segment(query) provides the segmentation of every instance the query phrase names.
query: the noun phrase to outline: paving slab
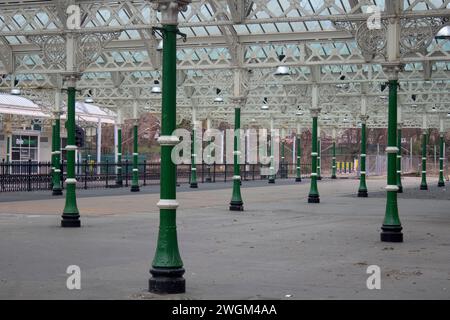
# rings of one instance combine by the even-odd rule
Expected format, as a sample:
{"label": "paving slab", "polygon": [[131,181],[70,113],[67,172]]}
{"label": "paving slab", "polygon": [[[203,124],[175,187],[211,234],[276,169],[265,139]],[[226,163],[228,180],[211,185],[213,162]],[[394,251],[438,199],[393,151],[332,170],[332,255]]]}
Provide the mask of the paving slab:
{"label": "paving slab", "polygon": [[[59,227],[60,215],[64,204],[63,199],[48,199],[24,201],[5,201],[0,203],[0,299],[267,299],[450,299],[450,215],[448,189],[428,190],[437,197],[399,197],[399,210],[406,240],[402,243],[383,243],[379,241],[380,228],[384,217],[385,200],[382,195],[386,183],[384,179],[368,179],[369,198],[356,198],[358,180],[323,180],[319,182],[321,204],[307,204],[309,186],[308,179],[299,184],[287,183],[246,185],[242,190],[245,212],[229,212],[228,205],[231,195],[231,185],[211,190],[204,188],[179,192],[178,233],[180,250],[186,270],[187,293],[168,297],[147,293],[150,265],[156,245],[159,217],[157,205],[158,193],[125,194],[111,196],[79,197],[78,204],[82,218],[82,229],[63,229]],[[81,290],[68,290],[66,285],[68,265],[78,265],[81,270]],[[381,290],[369,290],[366,285],[367,269],[372,264],[381,268]],[[405,196],[420,184],[420,178],[404,178]]]}

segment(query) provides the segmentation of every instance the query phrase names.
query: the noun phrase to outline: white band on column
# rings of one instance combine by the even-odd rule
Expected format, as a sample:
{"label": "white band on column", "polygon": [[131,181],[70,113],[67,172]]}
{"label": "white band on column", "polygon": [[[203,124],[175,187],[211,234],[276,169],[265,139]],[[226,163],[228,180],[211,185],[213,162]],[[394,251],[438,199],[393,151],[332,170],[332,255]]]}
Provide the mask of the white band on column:
{"label": "white band on column", "polygon": [[317,173],[311,173],[311,176],[317,176]]}
{"label": "white band on column", "polygon": [[117,153],[118,156],[122,156],[122,153]]}
{"label": "white band on column", "polygon": [[70,151],[74,151],[78,149],[79,148],[75,145],[67,145],[65,149],[65,150]]}
{"label": "white band on column", "polygon": [[157,205],[160,209],[176,209],[178,208],[179,204],[176,200],[168,199],[160,199]]}
{"label": "white band on column", "polygon": [[133,168],[133,172],[138,172],[139,170],[140,169]]}
{"label": "white band on column", "polygon": [[56,169],[54,170],[56,173],[60,173],[62,171],[60,169]]}
{"label": "white band on column", "polygon": [[140,154],[138,153],[133,153],[133,156],[138,156]]}
{"label": "white band on column", "polygon": [[76,184],[77,180],[74,178],[67,178],[65,181],[66,184]]}
{"label": "white band on column", "polygon": [[366,154],[362,154],[359,156],[363,157],[366,157]]}
{"label": "white band on column", "polygon": [[384,188],[388,191],[398,191],[399,189],[397,185],[388,185]]}
{"label": "white band on column", "polygon": [[237,176],[233,176],[233,180],[241,180],[241,176],[235,175]]}
{"label": "white band on column", "polygon": [[179,138],[176,136],[160,136],[158,139],[158,143],[162,146],[174,146],[178,144],[179,142]]}
{"label": "white band on column", "polygon": [[426,157],[422,157],[422,160],[427,160],[427,158]]}
{"label": "white band on column", "polygon": [[361,171],[360,173],[361,175],[365,175],[367,173],[365,171]]}
{"label": "white band on column", "polygon": [[239,155],[237,156],[241,155],[241,152],[240,151],[233,151],[233,155]]}
{"label": "white band on column", "polygon": [[397,170],[397,173],[402,173],[402,171],[401,170]]}
{"label": "white band on column", "polygon": [[392,147],[390,146],[386,148],[386,153],[398,153],[399,149],[396,147]]}
{"label": "white band on column", "polygon": [[397,158],[400,159],[403,157],[401,155],[397,155]]}
{"label": "white band on column", "polygon": [[196,168],[191,168],[191,171],[196,171],[198,169]]}
{"label": "white band on column", "polygon": [[317,152],[313,152],[312,151],[311,156],[318,156],[318,153]]}
{"label": "white band on column", "polygon": [[423,174],[426,174],[426,171],[422,171]]}

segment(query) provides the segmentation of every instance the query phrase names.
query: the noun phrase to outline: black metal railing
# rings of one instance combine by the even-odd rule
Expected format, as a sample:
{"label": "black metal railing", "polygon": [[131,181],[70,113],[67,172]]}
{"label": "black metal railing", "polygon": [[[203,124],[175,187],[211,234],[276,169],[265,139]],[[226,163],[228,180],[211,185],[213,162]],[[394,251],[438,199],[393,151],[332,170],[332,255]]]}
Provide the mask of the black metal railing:
{"label": "black metal railing", "polygon": [[[0,162],[0,192],[52,190],[52,177],[51,162],[35,162],[31,161],[25,162]],[[82,189],[98,188],[127,187],[131,186],[133,163],[127,160],[121,163],[122,171],[121,177],[117,173],[117,164],[108,162],[98,163],[85,161],[76,164],[75,168],[77,183],[77,188]],[[203,163],[197,165],[197,181],[204,183],[224,182],[232,181],[234,168],[232,164],[209,164]],[[158,185],[160,181],[160,163],[150,163],[145,161],[138,164],[139,174],[139,182],[140,186],[153,185]],[[261,168],[266,167],[259,164],[240,164],[242,181],[268,179],[267,175],[261,175]],[[291,163],[281,163],[276,174],[277,179],[293,178],[296,174],[296,165]],[[189,164],[177,165],[177,182],[181,184],[190,182],[191,168]],[[303,163],[301,167],[302,177],[308,176],[312,172],[310,163]],[[64,190],[64,182],[66,178],[66,162],[61,162],[61,184]]]}

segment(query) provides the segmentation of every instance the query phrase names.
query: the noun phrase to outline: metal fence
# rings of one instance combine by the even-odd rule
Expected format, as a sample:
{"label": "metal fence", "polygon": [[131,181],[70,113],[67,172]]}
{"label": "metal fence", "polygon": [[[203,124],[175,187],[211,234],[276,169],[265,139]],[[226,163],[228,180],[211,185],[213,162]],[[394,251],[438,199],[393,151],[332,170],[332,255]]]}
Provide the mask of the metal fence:
{"label": "metal fence", "polygon": [[[0,164],[0,192],[51,190],[52,186],[52,177],[51,162],[40,163],[31,161],[16,163],[8,163],[3,160]],[[121,180],[117,174],[117,163],[98,163],[85,161],[77,164],[75,168],[78,189],[126,187],[131,187],[133,163],[127,160],[121,164],[122,169]],[[210,164],[203,163],[197,165],[197,181],[203,183],[232,181],[234,164]],[[139,174],[139,182],[140,186],[153,185],[158,185],[160,181],[160,163],[149,163],[145,161],[138,164]],[[243,181],[268,179],[268,177],[261,174],[262,165],[256,164],[240,164],[241,176]],[[281,163],[279,169],[276,174],[276,178],[286,179],[296,177],[296,164],[288,163]],[[177,165],[177,183],[190,183],[191,168],[189,164]],[[311,172],[311,163],[301,163],[301,177],[309,176]],[[66,176],[66,162],[61,162],[61,184],[64,189]]]}

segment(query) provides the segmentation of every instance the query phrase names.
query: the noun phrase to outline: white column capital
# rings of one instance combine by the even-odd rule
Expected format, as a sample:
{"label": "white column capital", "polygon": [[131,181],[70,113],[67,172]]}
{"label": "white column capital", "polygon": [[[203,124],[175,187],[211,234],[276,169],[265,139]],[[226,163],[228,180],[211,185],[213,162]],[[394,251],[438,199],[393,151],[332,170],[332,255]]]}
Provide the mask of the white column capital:
{"label": "white column capital", "polygon": [[311,108],[310,111],[312,117],[318,117],[319,114],[321,110],[321,108]]}
{"label": "white column capital", "polygon": [[169,25],[178,25],[178,12],[187,10],[187,6],[192,0],[153,0],[152,6],[154,10],[160,11],[162,15],[161,18],[161,23]]}
{"label": "white column capital", "polygon": [[393,62],[386,62],[382,64],[383,70],[389,80],[398,80],[399,76],[398,74],[402,71],[404,70],[404,64],[401,63],[397,61]]}

